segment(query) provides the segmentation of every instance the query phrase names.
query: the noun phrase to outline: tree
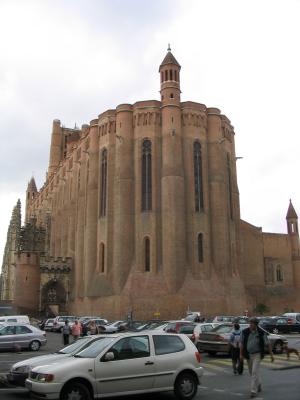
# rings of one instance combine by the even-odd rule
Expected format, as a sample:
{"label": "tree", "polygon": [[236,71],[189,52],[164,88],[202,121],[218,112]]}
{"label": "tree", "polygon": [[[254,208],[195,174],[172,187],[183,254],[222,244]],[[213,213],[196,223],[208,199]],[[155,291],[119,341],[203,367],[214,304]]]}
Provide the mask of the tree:
{"label": "tree", "polygon": [[259,314],[262,315],[268,313],[270,310],[270,308],[266,305],[262,303],[258,303],[256,306],[255,305],[254,312]]}

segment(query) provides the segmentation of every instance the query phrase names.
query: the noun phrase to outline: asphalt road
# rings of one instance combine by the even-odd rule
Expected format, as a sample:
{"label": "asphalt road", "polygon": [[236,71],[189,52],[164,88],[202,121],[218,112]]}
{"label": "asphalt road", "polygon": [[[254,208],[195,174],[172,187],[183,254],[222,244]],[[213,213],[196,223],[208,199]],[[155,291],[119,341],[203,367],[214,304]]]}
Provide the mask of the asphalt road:
{"label": "asphalt road", "polygon": [[[200,400],[219,400],[248,399],[250,394],[250,378],[246,367],[243,375],[239,376],[233,375],[231,367],[231,360],[225,356],[210,357],[202,353],[202,362],[205,372],[202,382],[195,399]],[[263,390],[257,400],[299,400],[300,386],[299,374],[300,362],[295,355],[291,355],[290,361],[287,360],[285,355],[276,355],[274,365],[267,356],[263,362],[261,372],[263,386]],[[20,360],[34,356],[52,352],[62,347],[61,334],[50,333],[47,346],[37,353],[27,352],[22,352],[21,354],[11,353],[0,353],[0,372],[4,373],[8,371],[11,365]],[[0,400],[16,400],[29,399],[28,394],[21,389],[0,389]],[[158,395],[148,395],[125,397],[130,400],[170,400],[175,398],[171,392]],[[289,338],[289,346],[300,349],[300,336]]]}

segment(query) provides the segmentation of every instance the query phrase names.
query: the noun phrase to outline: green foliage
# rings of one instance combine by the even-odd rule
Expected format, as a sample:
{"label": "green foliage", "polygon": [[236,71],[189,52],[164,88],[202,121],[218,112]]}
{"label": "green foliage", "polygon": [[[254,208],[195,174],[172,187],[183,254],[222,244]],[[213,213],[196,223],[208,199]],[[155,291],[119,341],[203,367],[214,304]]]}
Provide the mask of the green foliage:
{"label": "green foliage", "polygon": [[258,303],[255,307],[253,311],[256,313],[260,315],[266,314],[271,311],[270,310],[270,309],[266,304],[260,303]]}

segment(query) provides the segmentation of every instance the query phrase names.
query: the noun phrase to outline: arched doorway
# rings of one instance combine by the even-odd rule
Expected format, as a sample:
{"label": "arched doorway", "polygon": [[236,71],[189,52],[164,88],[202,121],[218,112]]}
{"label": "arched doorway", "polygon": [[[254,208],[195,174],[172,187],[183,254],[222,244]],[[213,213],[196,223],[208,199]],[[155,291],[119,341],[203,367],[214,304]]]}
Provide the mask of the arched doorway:
{"label": "arched doorway", "polygon": [[57,280],[53,279],[48,282],[43,286],[41,296],[41,310],[44,315],[49,316],[56,314],[65,310],[67,298],[67,293],[63,285]]}

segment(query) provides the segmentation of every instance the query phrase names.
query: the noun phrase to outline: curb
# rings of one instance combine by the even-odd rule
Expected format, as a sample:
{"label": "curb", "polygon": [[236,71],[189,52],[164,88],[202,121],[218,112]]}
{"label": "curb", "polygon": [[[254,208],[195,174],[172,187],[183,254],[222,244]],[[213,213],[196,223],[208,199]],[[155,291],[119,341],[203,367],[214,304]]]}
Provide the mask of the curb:
{"label": "curb", "polygon": [[290,365],[292,366],[280,367],[276,368],[272,368],[273,371],[278,370],[282,371],[283,370],[299,369],[300,367],[300,365]]}

